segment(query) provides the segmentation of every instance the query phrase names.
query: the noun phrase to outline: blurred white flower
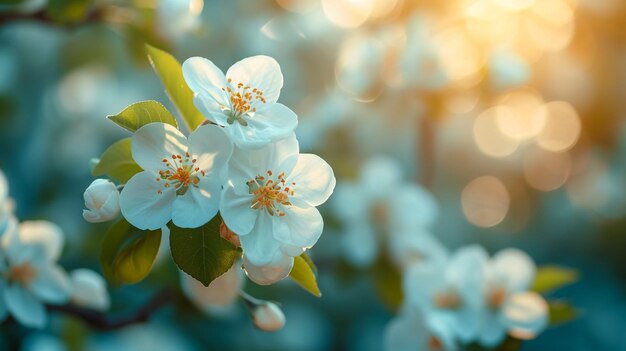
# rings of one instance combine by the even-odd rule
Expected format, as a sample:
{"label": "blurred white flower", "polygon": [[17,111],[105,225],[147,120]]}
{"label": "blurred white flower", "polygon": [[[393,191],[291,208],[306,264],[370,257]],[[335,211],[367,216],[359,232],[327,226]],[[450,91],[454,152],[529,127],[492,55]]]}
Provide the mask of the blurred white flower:
{"label": "blurred white flower", "polygon": [[482,290],[484,302],[479,340],[483,346],[492,347],[500,344],[508,333],[519,339],[532,339],[546,328],[548,320],[548,309],[546,301],[539,294],[527,291],[535,278],[536,268],[531,258],[525,253],[516,249],[506,249],[497,253],[487,265]]}
{"label": "blurred white flower", "polygon": [[111,220],[118,216],[120,212],[119,201],[119,191],[114,183],[105,179],[95,179],[84,192],[84,198],[86,209],[83,210],[83,218],[89,222],[94,223],[104,222]]}
{"label": "blurred white flower", "polygon": [[435,258],[443,254],[445,250],[430,234],[429,229],[437,218],[438,210],[437,203],[430,193],[419,186],[402,180],[402,171],[398,162],[386,157],[378,156],[365,163],[361,170],[359,180],[355,183],[339,183],[333,202],[334,213],[345,225],[343,240],[346,257],[352,264],[362,267],[367,266],[376,260],[381,243],[389,240],[392,258],[400,265],[409,264],[417,259],[426,259]]}
{"label": "blurred white flower", "polygon": [[207,314],[224,316],[232,312],[236,298],[243,286],[244,280],[242,271],[236,262],[226,273],[212,281],[208,287],[205,286],[197,280],[182,271],[180,273],[180,281],[183,293],[197,308]]}
{"label": "blurred white flower", "polygon": [[407,24],[406,42],[404,48],[400,51],[398,59],[399,77],[402,86],[408,88],[430,91],[443,88],[448,82],[448,78],[438,53],[433,39],[432,26],[425,16],[414,16]]}
{"label": "blurred white flower", "polygon": [[386,52],[385,44],[378,38],[379,32],[372,35],[357,35],[350,37],[342,44],[335,66],[335,76],[339,87],[355,97],[368,99],[376,95],[375,91],[376,86],[380,84]]}
{"label": "blurred white flower", "polygon": [[204,0],[158,0],[157,5],[157,11],[158,29],[163,31],[164,34],[172,39],[185,35],[198,29],[201,25],[201,20],[200,16],[202,12]]}
{"label": "blurred white flower", "polygon": [[51,223],[41,221],[37,222],[23,222],[18,229],[7,233],[2,238],[2,250],[5,257],[0,262],[0,271],[3,278],[0,282],[0,320],[5,318],[8,311],[20,323],[29,327],[44,328],[46,321],[46,311],[43,303],[60,304],[66,303],[70,299],[71,286],[66,273],[56,262],[60,255],[63,243],[63,238],[60,229]]}
{"label": "blurred white flower", "polygon": [[198,128],[187,138],[172,125],[160,123],[150,123],[137,130],[132,138],[132,154],[134,159],[145,171],[135,174],[126,184],[120,195],[120,205],[123,216],[134,226],[140,229],[156,230],[164,226],[171,220],[176,226],[186,228],[196,228],[206,223],[217,213],[223,175],[223,169],[232,152],[233,146],[221,128],[213,125],[205,125]]}
{"label": "blurred white flower", "polygon": [[238,148],[257,149],[268,144],[288,137],[295,129],[297,125],[297,117],[295,113],[285,106],[277,102],[283,83],[283,78],[279,64],[273,58],[266,56],[252,56],[244,59],[236,63],[228,69],[226,75],[208,59],[197,57],[188,58],[183,64],[183,71],[184,79],[194,93],[194,104],[209,120],[223,127],[226,132]]}
{"label": "blurred white flower", "polygon": [[478,336],[480,325],[482,304],[480,290],[484,275],[483,271],[486,264],[487,254],[481,246],[470,246],[459,249],[447,260],[428,261],[423,263],[413,265],[405,271],[404,282],[405,303],[423,313],[426,319],[434,323],[441,323],[447,327],[457,340],[466,343],[472,341]]}
{"label": "blurred white flower", "polygon": [[105,279],[101,275],[94,271],[87,269],[75,269],[70,274],[70,278],[72,286],[71,302],[76,305],[100,311],[107,311],[110,307],[110,299]]}
{"label": "blurred white flower", "polygon": [[283,312],[277,304],[270,302],[264,302],[264,303],[257,305],[252,312],[252,317],[254,325],[258,328],[264,331],[273,332],[282,329],[285,323],[285,316]]}
{"label": "blurred white flower", "polygon": [[426,320],[417,310],[404,306],[400,314],[389,323],[385,331],[384,342],[384,351],[453,351],[458,349],[454,339],[454,335],[448,327],[439,320],[434,319]]}
{"label": "blurred white flower", "polygon": [[276,266],[285,267],[293,264],[293,257],[301,254],[304,249],[312,247],[317,241],[323,231],[323,220],[316,207],[322,204],[329,198],[335,186],[335,179],[332,168],[318,156],[310,154],[299,154],[299,146],[294,134],[288,138],[255,151],[244,151],[236,149],[229,163],[228,181],[222,194],[220,212],[225,223],[234,233],[238,234],[243,249],[246,269],[251,269],[249,263],[255,266]]}

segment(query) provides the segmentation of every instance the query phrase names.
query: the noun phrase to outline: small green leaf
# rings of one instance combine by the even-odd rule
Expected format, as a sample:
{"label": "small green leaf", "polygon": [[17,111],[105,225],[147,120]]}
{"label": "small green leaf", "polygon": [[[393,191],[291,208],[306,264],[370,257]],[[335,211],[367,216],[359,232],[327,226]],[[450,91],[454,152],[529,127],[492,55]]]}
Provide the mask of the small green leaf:
{"label": "small green leaf", "polygon": [[175,118],[161,103],[151,100],[149,101],[143,101],[132,104],[116,115],[107,116],[107,118],[111,120],[120,126],[132,132],[147,124],[155,122],[160,122],[169,124],[178,128],[178,126]]}
{"label": "small green leaf", "polygon": [[578,311],[571,305],[565,301],[560,301],[548,301],[549,313],[549,321],[551,326],[558,325],[574,320],[578,315]]}
{"label": "small green leaf", "polygon": [[92,4],[89,0],[55,0],[50,2],[47,8],[47,14],[53,21],[64,24],[75,24],[85,20]]}
{"label": "small green leaf", "polygon": [[98,164],[94,168],[92,172],[93,176],[107,175],[125,184],[134,174],[143,171],[136,163],[132,157],[131,150],[131,138],[125,138],[111,145],[102,155]]}
{"label": "small green leaf", "polygon": [[545,266],[539,268],[532,286],[531,290],[543,294],[549,293],[566,285],[576,282],[578,279],[578,272],[572,269],[556,266]]}
{"label": "small green leaf", "polygon": [[293,280],[299,285],[306,290],[312,294],[317,297],[321,297],[321,293],[318,287],[315,274],[316,270],[315,266],[310,258],[305,252],[303,254],[294,258],[294,264],[289,276]]}
{"label": "small green leaf", "polygon": [[403,300],[402,282],[402,278],[401,274],[396,267],[392,265],[392,264],[386,256],[382,256],[372,268],[372,276],[374,280],[375,290],[383,303],[385,305],[393,311],[398,310]]}
{"label": "small green leaf", "polygon": [[161,238],[161,234],[160,230],[152,231],[141,230],[130,225],[125,219],[121,219],[110,228],[105,235],[100,256],[100,260],[103,270],[104,275],[114,284],[124,283],[131,284],[141,281],[149,274],[159,249]]}
{"label": "small green leaf", "polygon": [[189,131],[195,130],[205,119],[201,113],[196,108],[193,103],[193,93],[184,80],[182,73],[182,66],[173,56],[166,52],[146,44],[146,49],[149,60],[155,71],[160,78],[170,99],[174,104],[178,110]]}
{"label": "small green leaf", "polygon": [[217,214],[211,221],[199,228],[179,228],[171,224],[169,225],[170,231],[170,248],[174,261],[179,268],[202,283],[203,285],[208,286],[215,279],[223,274],[233,266],[235,259],[239,256],[239,251],[232,244],[225,240],[220,235],[220,230],[221,217]]}

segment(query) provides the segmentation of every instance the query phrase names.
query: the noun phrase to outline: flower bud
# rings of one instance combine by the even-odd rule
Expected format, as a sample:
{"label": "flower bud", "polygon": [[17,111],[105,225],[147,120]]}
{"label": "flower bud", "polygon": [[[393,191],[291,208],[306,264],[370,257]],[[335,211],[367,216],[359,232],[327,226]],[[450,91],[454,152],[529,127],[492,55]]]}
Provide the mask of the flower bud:
{"label": "flower bud", "polygon": [[117,217],[120,213],[119,198],[119,192],[114,183],[105,179],[96,179],[89,185],[84,194],[85,205],[87,209],[83,211],[83,216],[88,222],[95,223],[103,222],[111,220]]}
{"label": "flower bud", "polygon": [[236,247],[241,247],[241,245],[240,240],[238,235],[228,228],[224,222],[223,221],[220,225],[220,236],[224,239],[228,241]]}
{"label": "flower bud", "polygon": [[270,302],[265,302],[256,306],[252,313],[252,317],[254,325],[261,330],[271,332],[281,330],[285,323],[285,316],[283,312],[277,304]]}

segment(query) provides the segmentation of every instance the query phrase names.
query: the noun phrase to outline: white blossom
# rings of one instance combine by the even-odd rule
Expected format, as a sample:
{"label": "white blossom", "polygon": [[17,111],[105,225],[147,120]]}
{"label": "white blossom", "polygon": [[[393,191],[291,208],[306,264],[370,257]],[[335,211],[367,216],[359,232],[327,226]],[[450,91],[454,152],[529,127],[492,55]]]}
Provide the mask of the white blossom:
{"label": "white blossom", "polygon": [[294,134],[288,138],[255,151],[235,150],[229,163],[228,180],[222,194],[220,212],[225,223],[234,233],[238,234],[244,254],[244,265],[252,279],[257,276],[262,280],[269,279],[256,274],[257,270],[251,269],[251,265],[256,266],[278,267],[283,274],[273,275],[273,280],[287,274],[293,262],[293,258],[314,245],[322,233],[324,221],[316,207],[327,201],[335,186],[335,180],[332,169],[328,164],[316,155],[299,153],[299,147]]}
{"label": "white blossom", "polygon": [[252,312],[252,319],[255,326],[260,329],[264,331],[273,332],[282,329],[285,323],[285,316],[283,312],[277,304],[270,302],[264,302],[256,306],[255,306]]}
{"label": "white blossom", "polygon": [[252,56],[244,59],[236,63],[228,69],[226,75],[208,59],[197,57],[188,58],[183,64],[183,71],[184,79],[194,93],[194,104],[204,115],[209,120],[224,128],[227,134],[238,148],[251,149],[256,149],[285,138],[292,134],[297,125],[297,117],[294,112],[285,106],[277,102],[283,83],[283,77],[278,63],[273,58],[266,56]]}
{"label": "white blossom", "polygon": [[128,222],[137,228],[155,230],[164,226],[171,220],[176,226],[186,228],[196,228],[206,223],[218,213],[219,199],[223,178],[223,169],[232,152],[233,146],[220,127],[209,125],[200,126],[187,138],[177,129],[169,124],[157,123],[150,123],[137,130],[132,138],[132,155],[134,159],[144,171],[136,174],[126,183],[120,195],[121,212]]}
{"label": "white blossom", "polygon": [[84,192],[84,199],[87,209],[83,210],[83,218],[89,222],[94,223],[104,222],[111,220],[117,217],[120,213],[119,200],[119,191],[114,183],[105,179],[95,179]]}
{"label": "white blossom", "polygon": [[42,221],[37,222],[25,222],[18,228],[13,228],[2,237],[2,250],[4,257],[0,262],[0,274],[4,277],[0,281],[0,320],[4,319],[9,312],[19,323],[30,327],[43,328],[46,322],[46,311],[43,303],[60,304],[66,303],[70,299],[71,286],[66,273],[56,262],[60,255],[63,243],[62,233],[56,225]]}

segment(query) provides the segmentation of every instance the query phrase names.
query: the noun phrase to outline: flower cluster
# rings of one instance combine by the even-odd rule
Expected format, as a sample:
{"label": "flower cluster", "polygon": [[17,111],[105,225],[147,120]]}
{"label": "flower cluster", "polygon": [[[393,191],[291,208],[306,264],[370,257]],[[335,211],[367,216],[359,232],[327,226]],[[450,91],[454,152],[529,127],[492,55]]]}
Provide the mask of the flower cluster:
{"label": "flower cluster", "polygon": [[[64,238],[62,230],[55,224],[45,221],[26,221],[19,224],[12,212],[6,211],[0,219],[4,222],[0,227],[0,321],[4,320],[10,315],[23,325],[42,329],[46,323],[46,313],[45,304],[61,305],[69,303],[95,310],[106,310],[109,306],[109,298],[104,279],[97,273],[87,269],[77,269],[68,274],[58,263],[63,248]],[[12,202],[8,195],[8,186],[4,176],[0,171],[0,208],[9,209],[8,204]]]}
{"label": "flower cluster", "polygon": [[452,254],[441,259],[413,265],[405,271],[403,290],[406,296],[402,312],[386,329],[386,350],[456,350],[460,344],[465,345],[476,342],[485,347],[492,348],[503,342],[507,334],[519,339],[532,339],[546,328],[548,320],[548,304],[538,293],[528,291],[535,277],[536,268],[531,258],[522,251],[515,249],[506,249],[497,253],[491,259],[481,246],[469,246],[461,248]]}
{"label": "flower cluster", "polygon": [[183,78],[193,93],[193,104],[208,119],[186,136],[174,125],[157,122],[144,124],[133,133],[131,147],[132,159],[142,169],[121,186],[120,194],[116,185],[105,180],[97,180],[85,191],[85,219],[94,222],[113,219],[120,213],[132,226],[144,230],[157,230],[170,223],[179,228],[197,228],[206,224],[219,213],[228,232],[232,234],[229,241],[241,246],[245,271],[250,279],[260,284],[271,284],[287,276],[292,269],[294,259],[316,243],[323,231],[323,220],[316,207],[324,203],[334,190],[335,180],[331,167],[317,155],[300,153],[294,131],[297,125],[297,115],[284,105],[277,103],[283,83],[283,77],[278,63],[268,56],[253,56],[235,63],[225,74],[210,61],[199,57],[188,58],[182,65]]}

